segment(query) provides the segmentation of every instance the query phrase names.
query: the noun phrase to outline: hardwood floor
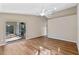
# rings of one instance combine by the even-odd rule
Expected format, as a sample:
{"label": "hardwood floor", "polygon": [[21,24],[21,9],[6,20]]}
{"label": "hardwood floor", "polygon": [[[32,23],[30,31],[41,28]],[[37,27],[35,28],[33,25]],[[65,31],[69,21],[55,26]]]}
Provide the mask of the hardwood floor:
{"label": "hardwood floor", "polygon": [[34,54],[38,51],[39,54],[40,46],[41,46],[51,51],[51,55],[55,54],[58,55],[77,55],[78,53],[76,44],[71,42],[63,41],[55,39],[48,38],[44,37],[38,37],[40,38],[35,38],[28,40],[24,40],[26,39],[19,40],[12,42],[10,42],[6,45],[0,47],[0,54],[3,55],[36,55]]}

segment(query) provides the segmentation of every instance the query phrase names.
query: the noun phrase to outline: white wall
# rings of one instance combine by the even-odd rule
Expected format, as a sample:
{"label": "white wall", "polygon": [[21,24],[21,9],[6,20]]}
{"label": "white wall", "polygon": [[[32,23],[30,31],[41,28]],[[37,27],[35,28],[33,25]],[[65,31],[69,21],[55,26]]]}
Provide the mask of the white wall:
{"label": "white wall", "polygon": [[3,40],[4,38],[4,32],[5,30],[4,25],[6,24],[2,23],[5,21],[1,19],[3,18],[0,17],[0,44],[1,44],[5,41]]}
{"label": "white wall", "polygon": [[79,50],[79,5],[78,3],[77,10],[77,40],[78,52]]}
{"label": "white wall", "polygon": [[77,16],[75,15],[69,15],[71,16],[66,16],[52,19],[48,20],[48,37],[53,38],[54,38],[58,39],[72,42],[76,42],[77,40]]}
{"label": "white wall", "polygon": [[[42,28],[43,24],[43,20],[46,19],[44,17],[36,16],[29,15],[25,15],[11,14],[0,14],[0,17],[3,19],[0,19],[0,38],[3,37],[4,37],[5,34],[2,33],[5,33],[5,24],[7,21],[16,22],[25,22],[26,24],[26,39],[29,39],[41,36],[44,34],[42,34],[42,30],[43,26]],[[3,41],[4,38],[2,38]],[[0,39],[0,40],[1,40],[1,39]]]}
{"label": "white wall", "polygon": [[42,35],[45,36],[47,35],[47,25],[46,27],[47,23],[47,19],[48,18],[44,17],[41,23],[42,28],[41,29]]}

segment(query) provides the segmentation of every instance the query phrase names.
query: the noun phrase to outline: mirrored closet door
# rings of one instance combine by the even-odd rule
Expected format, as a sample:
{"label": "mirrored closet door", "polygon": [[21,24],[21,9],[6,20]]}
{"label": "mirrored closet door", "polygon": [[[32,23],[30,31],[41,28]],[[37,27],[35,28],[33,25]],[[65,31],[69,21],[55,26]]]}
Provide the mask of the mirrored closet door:
{"label": "mirrored closet door", "polygon": [[26,29],[25,23],[23,22],[6,22],[6,41],[8,41],[6,42],[15,40],[20,39],[25,39]]}

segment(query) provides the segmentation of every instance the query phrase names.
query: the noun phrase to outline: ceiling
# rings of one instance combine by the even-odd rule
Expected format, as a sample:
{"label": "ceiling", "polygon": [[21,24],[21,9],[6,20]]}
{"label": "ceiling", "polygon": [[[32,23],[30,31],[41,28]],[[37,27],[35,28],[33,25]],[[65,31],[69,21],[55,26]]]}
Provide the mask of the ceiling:
{"label": "ceiling", "polygon": [[45,14],[48,15],[52,13],[66,9],[77,5],[76,3],[0,3],[0,12],[12,13],[23,14],[37,15],[38,16],[43,12],[41,11],[45,10]]}
{"label": "ceiling", "polygon": [[75,15],[77,14],[77,7],[76,6],[74,7],[70,7],[72,8],[65,9],[61,11],[56,12],[50,15],[45,16],[50,19],[54,18],[65,17],[63,16]]}

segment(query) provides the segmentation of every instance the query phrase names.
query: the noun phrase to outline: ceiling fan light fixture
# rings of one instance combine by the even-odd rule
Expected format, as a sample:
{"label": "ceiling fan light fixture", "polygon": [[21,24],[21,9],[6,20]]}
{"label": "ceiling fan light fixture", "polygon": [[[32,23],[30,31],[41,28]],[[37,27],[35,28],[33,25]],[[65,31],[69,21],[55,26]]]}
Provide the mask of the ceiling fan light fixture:
{"label": "ceiling fan light fixture", "polygon": [[56,8],[55,6],[54,10],[58,9]]}
{"label": "ceiling fan light fixture", "polygon": [[40,14],[41,16],[45,16],[45,12],[46,10],[44,8]]}
{"label": "ceiling fan light fixture", "polygon": [[44,13],[39,14],[42,16],[43,16],[46,14]]}

